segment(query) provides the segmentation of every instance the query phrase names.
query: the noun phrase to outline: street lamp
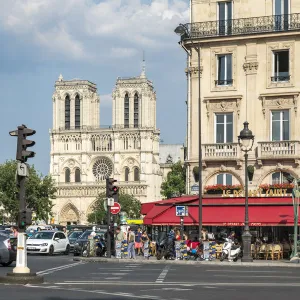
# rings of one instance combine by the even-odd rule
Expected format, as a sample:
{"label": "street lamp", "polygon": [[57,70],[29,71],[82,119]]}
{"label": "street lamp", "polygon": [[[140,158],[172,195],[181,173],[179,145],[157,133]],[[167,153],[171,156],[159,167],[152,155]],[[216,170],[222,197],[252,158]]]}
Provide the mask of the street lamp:
{"label": "street lamp", "polygon": [[[198,227],[199,235],[199,241],[201,242],[202,238],[201,234],[202,230],[202,142],[201,135],[202,131],[201,126],[201,96],[200,92],[201,92],[200,69],[200,43],[197,45],[194,43],[189,32],[189,30],[187,26],[183,24],[179,24],[179,25],[174,31],[177,35],[181,36],[181,40],[186,39],[188,39],[191,43],[193,48],[194,48],[198,55],[198,117],[199,139],[199,143],[198,147],[199,147],[198,153],[199,157],[199,208],[199,229]],[[186,49],[182,44],[182,42],[179,42],[188,54],[190,57],[191,55],[192,54],[188,51]]]}
{"label": "street lamp", "polygon": [[249,123],[245,120],[243,130],[241,131],[239,136],[238,137],[238,143],[242,151],[245,152],[245,190],[245,222],[244,231],[242,235],[243,245],[243,253],[242,262],[252,262],[253,260],[251,254],[251,234],[249,228],[249,224],[248,201],[248,173],[247,169],[248,161],[248,152],[252,149],[254,142],[254,136],[251,131],[248,127]]}

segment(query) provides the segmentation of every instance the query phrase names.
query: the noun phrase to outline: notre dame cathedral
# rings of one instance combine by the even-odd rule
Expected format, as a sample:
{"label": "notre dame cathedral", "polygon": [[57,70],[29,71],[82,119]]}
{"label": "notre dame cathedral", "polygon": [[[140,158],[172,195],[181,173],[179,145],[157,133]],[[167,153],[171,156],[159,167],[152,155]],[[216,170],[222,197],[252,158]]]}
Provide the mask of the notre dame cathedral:
{"label": "notre dame cathedral", "polygon": [[183,145],[160,145],[160,132],[156,126],[156,95],[152,82],[148,80],[143,69],[141,76],[129,78],[118,78],[112,96],[112,125],[104,127],[100,126],[100,98],[97,92],[97,85],[87,80],[64,80],[61,74],[55,84],[55,90],[52,98],[53,102],[53,127],[50,132],[51,152],[50,172],[57,184],[57,197],[54,201],[53,213],[55,224],[86,224],[88,215],[93,211],[93,206],[98,194],[105,192],[105,177],[112,177],[117,180],[120,191],[134,196],[142,202],[161,200],[160,189],[163,178],[167,173],[172,163],[179,160],[183,161]]}

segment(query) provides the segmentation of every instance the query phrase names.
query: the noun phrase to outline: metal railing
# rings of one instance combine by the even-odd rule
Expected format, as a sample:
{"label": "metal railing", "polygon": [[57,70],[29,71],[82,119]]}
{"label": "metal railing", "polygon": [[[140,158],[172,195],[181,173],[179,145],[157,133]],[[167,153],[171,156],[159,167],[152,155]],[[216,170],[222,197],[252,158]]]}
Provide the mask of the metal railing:
{"label": "metal railing", "polygon": [[[188,28],[189,34],[191,38],[198,39],[210,37],[226,36],[230,36],[245,35],[262,33],[283,32],[296,30],[300,30],[300,13],[294,13],[296,14],[276,15],[245,18],[233,19],[217,21],[200,22],[188,23],[184,25]],[[184,34],[181,38],[182,40],[189,39],[188,35]]]}
{"label": "metal railing", "polygon": [[266,142],[258,142],[258,157],[261,158],[288,157],[294,157],[299,156],[299,146],[300,142],[298,141],[270,141]]}
{"label": "metal railing", "polygon": [[215,80],[215,85],[218,86],[225,86],[232,85],[233,83],[233,79],[230,79],[226,80]]}
{"label": "metal railing", "polygon": [[274,82],[286,82],[290,81],[290,75],[283,75],[285,76],[280,75],[279,76],[275,76],[271,77],[271,81]]}
{"label": "metal railing", "polygon": [[203,155],[203,159],[207,160],[208,159],[219,159],[223,160],[230,159],[236,159],[240,157],[240,148],[237,143],[228,143],[220,144],[217,143],[213,144],[204,144],[202,149]]}

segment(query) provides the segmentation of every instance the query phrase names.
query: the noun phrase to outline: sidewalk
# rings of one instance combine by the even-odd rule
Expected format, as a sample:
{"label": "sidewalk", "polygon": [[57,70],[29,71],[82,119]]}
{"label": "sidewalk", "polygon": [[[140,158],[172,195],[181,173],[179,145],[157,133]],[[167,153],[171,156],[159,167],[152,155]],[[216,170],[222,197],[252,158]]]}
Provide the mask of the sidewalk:
{"label": "sidewalk", "polygon": [[237,266],[260,267],[284,267],[288,268],[293,267],[300,268],[300,263],[292,263],[289,261],[277,261],[255,260],[252,262],[241,262],[240,260],[237,262],[230,262],[226,261],[220,262],[219,260],[209,261],[203,261],[181,260],[167,260],[163,259],[159,260],[151,256],[149,260],[142,257],[136,257],[136,259],[117,259],[113,257],[112,258],[96,257],[77,257],[72,260],[77,261],[87,262],[108,263],[122,263],[155,264],[164,264],[187,265],[200,265],[223,266]]}

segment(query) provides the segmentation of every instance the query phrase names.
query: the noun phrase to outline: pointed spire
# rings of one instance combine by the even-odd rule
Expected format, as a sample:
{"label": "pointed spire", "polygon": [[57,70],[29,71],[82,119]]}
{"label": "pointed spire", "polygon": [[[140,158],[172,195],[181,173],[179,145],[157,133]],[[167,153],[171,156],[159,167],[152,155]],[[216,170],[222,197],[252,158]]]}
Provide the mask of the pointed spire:
{"label": "pointed spire", "polygon": [[146,69],[145,56],[145,52],[143,49],[143,59],[142,68],[142,72],[140,77],[141,77],[145,78],[146,76]]}
{"label": "pointed spire", "polygon": [[59,81],[63,81],[63,77],[62,74],[60,74],[58,80]]}

